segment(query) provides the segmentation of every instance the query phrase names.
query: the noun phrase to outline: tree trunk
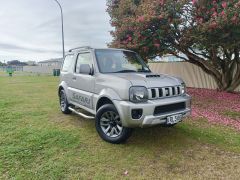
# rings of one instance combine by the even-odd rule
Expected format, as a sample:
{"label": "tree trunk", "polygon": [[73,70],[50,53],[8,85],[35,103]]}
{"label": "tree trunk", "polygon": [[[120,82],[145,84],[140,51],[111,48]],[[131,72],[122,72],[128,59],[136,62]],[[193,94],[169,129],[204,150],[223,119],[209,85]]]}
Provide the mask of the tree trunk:
{"label": "tree trunk", "polygon": [[[209,70],[205,71],[207,70],[198,65],[200,67],[214,79],[218,87],[218,89],[216,90],[230,92],[234,92],[234,90],[240,86],[240,68],[235,69],[233,72],[229,73],[222,73],[222,70],[219,70],[220,76],[220,77],[213,72],[209,73]],[[227,71],[231,70],[228,67]]]}
{"label": "tree trunk", "polygon": [[240,62],[233,60],[227,60],[220,62],[223,64],[220,66],[215,63],[211,63],[211,61],[209,60],[204,59],[188,51],[183,51],[188,58],[188,62],[194,64],[198,66],[205,72],[211,76],[215,81],[218,87],[218,90],[221,91],[234,92],[234,90],[240,86]]}

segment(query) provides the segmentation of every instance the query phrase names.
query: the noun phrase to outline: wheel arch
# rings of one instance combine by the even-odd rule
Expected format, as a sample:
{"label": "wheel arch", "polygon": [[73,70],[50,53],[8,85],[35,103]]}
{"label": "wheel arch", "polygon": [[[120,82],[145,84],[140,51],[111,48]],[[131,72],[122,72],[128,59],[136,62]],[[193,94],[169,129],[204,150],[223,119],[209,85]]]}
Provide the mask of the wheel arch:
{"label": "wheel arch", "polygon": [[106,89],[102,89],[102,90],[99,94],[98,99],[97,99],[95,107],[96,111],[97,113],[97,111],[102,105],[109,104],[113,104],[115,106],[113,99],[114,100],[121,100],[121,99],[117,92],[113,89],[109,88],[104,88]]}
{"label": "wheel arch", "polygon": [[65,89],[62,87],[64,86],[59,86],[58,91],[58,96],[60,96],[60,92]]}
{"label": "wheel arch", "polygon": [[59,83],[58,92],[58,97],[60,95],[60,91],[63,90],[67,93],[68,93],[67,90],[67,85],[63,80],[60,85]]}
{"label": "wheel arch", "polygon": [[114,105],[113,101],[108,97],[104,96],[103,96],[99,98],[96,105],[96,111],[98,111],[98,109],[104,105],[109,104],[113,104]]}

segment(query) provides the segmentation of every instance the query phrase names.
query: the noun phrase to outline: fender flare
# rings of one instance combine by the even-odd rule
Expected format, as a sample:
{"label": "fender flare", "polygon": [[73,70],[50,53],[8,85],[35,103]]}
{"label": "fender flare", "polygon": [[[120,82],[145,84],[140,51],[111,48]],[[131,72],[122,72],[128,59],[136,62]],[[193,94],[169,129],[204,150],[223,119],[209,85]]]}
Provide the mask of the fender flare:
{"label": "fender flare", "polygon": [[66,83],[67,82],[62,81],[58,88],[58,95],[59,95],[60,89],[63,89],[67,95],[67,98],[69,94],[68,93],[68,88],[66,87],[68,87]]}
{"label": "fender flare", "polygon": [[108,88],[104,89],[100,92],[98,97],[96,101],[94,107],[96,111],[98,103],[101,98],[108,98],[115,106],[114,101],[114,100],[118,100],[120,101],[121,99],[119,95],[112,89],[111,88]]}

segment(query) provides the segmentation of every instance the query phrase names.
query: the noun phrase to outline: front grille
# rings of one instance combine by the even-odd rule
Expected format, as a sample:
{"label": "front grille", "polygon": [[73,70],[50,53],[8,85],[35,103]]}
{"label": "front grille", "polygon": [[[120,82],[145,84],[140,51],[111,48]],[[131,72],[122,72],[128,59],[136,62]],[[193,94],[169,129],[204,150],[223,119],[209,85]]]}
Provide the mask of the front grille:
{"label": "front grille", "polygon": [[181,86],[174,86],[172,87],[155,88],[152,88],[148,89],[149,100],[150,99],[155,99],[167,97],[171,97],[181,95]]}
{"label": "front grille", "polygon": [[185,102],[181,102],[181,103],[172,104],[160,106],[157,106],[154,111],[154,115],[158,115],[172,112],[181,110],[185,110],[186,108]]}

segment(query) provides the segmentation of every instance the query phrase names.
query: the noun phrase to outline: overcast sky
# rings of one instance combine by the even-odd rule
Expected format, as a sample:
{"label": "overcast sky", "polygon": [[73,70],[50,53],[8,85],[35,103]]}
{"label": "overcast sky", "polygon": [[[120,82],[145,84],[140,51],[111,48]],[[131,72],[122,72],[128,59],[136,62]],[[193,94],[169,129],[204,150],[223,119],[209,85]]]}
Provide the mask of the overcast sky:
{"label": "overcast sky", "polygon": [[[61,57],[62,53],[61,36],[61,29],[60,12],[59,8],[54,0],[0,0],[0,61],[16,59],[23,60],[23,61],[32,60],[39,61],[51,58]],[[63,7],[64,15],[65,42],[66,50],[75,47],[89,45],[95,47],[106,47],[106,43],[111,42],[111,37],[109,32],[111,29],[109,22],[110,18],[106,12],[106,0],[59,0]]]}

